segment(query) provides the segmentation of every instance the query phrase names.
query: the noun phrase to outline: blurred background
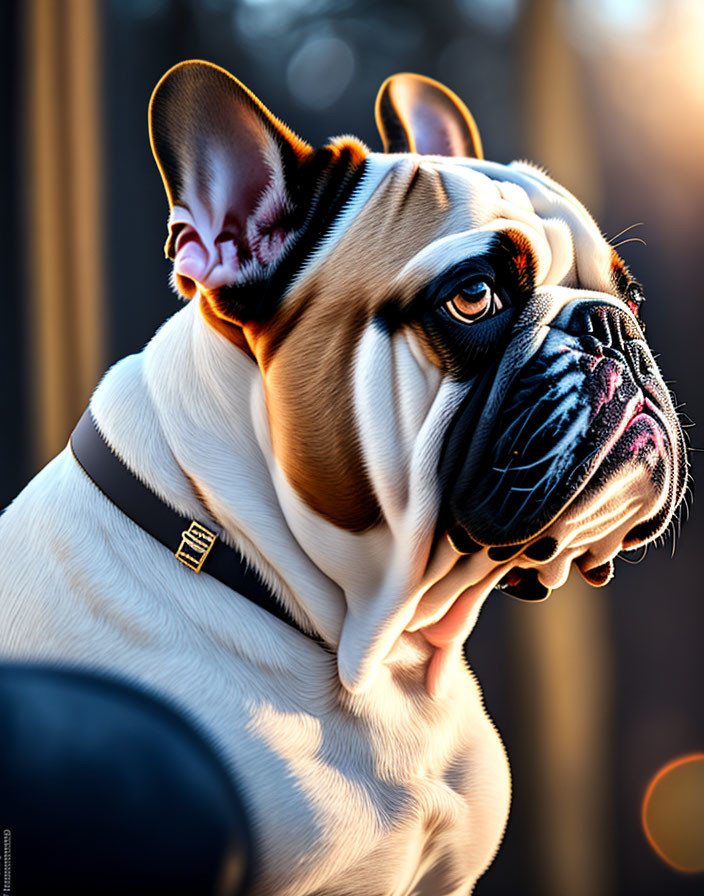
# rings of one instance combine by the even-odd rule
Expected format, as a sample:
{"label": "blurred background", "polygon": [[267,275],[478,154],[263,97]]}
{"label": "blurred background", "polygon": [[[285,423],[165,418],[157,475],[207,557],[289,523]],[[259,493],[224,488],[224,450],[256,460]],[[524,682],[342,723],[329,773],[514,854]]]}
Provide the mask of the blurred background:
{"label": "blurred background", "polygon": [[[586,202],[645,288],[647,333],[688,420],[704,421],[704,307],[701,284],[704,202],[704,2],[689,0],[367,0],[5,0],[0,5],[0,45],[6,73],[0,84],[0,114],[5,127],[0,149],[2,304],[0,351],[2,418],[0,506],[5,506],[40,467],[62,447],[101,375],[118,357],[141,349],[158,325],[178,308],[162,252],[168,208],[147,139],[146,112],[151,90],[166,69],[184,58],[200,57],[226,67],[307,140],[317,144],[339,133],[354,133],[378,151],[372,106],[378,86],[391,72],[411,70],[440,79],[465,99],[479,124],[487,158],[502,162],[524,157],[539,163]],[[514,804],[504,844],[475,893],[532,896],[655,896],[704,893],[704,875],[674,870],[649,846],[641,822],[642,801],[653,775],[674,758],[704,750],[704,611],[700,578],[704,517],[696,501],[678,533],[647,554],[617,559],[615,581],[597,592],[575,579],[543,605],[523,605],[497,593],[489,599],[466,651],[509,752],[514,776]],[[672,803],[665,824],[672,842],[686,850],[693,828],[704,829],[703,777],[699,774],[693,809]],[[700,472],[704,437],[697,426],[690,429],[694,477]],[[704,867],[702,854],[689,863],[670,858],[680,867]]]}

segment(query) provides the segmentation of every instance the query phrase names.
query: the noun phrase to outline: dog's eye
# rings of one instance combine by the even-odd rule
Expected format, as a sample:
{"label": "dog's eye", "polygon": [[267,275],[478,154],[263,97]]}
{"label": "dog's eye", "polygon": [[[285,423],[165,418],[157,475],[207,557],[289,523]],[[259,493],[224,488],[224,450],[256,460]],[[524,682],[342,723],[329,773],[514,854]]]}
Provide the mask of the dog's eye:
{"label": "dog's eye", "polygon": [[464,323],[473,323],[480,320],[491,317],[503,308],[501,300],[497,294],[491,281],[487,277],[465,282],[450,301],[446,303],[446,308],[452,316]]}

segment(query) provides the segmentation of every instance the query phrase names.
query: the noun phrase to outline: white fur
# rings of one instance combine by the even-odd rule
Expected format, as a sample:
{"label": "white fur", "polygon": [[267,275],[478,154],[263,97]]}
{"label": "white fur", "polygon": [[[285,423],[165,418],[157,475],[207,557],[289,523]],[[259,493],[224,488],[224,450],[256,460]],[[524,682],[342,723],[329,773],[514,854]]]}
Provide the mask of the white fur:
{"label": "white fur", "polygon": [[[243,789],[252,818],[260,859],[255,896],[466,896],[498,848],[508,813],[511,780],[502,744],[483,707],[479,689],[460,652],[490,589],[506,571],[484,552],[460,560],[445,538],[430,553],[438,509],[437,465],[444,433],[468,386],[442,377],[407,330],[390,337],[371,323],[362,335],[349,376],[353,379],[355,414],[349,437],[358,438],[369,478],[382,510],[381,524],[362,535],[343,531],[316,515],[291,487],[274,457],[262,378],[253,361],[205,324],[196,299],[167,322],[141,354],[126,358],[109,371],[92,399],[92,410],[108,442],[153,490],[177,510],[215,526],[224,540],[239,547],[301,623],[310,625],[337,648],[337,658],[209,576],[196,576],[103,497],[66,449],[35,478],[0,519],[5,575],[0,648],[5,657],[57,660],[116,672],[153,688],[195,716],[218,746]],[[421,280],[487,245],[488,232],[507,223],[525,230],[540,260],[538,300],[526,309],[526,329],[500,366],[497,384],[537,349],[546,332],[539,319],[568,299],[568,290],[551,285],[591,273],[595,290],[605,282],[603,240],[585,210],[533,168],[426,159],[466,204],[455,212],[459,221],[473,199],[471,227],[430,246],[409,262],[400,279]],[[566,552],[543,570],[559,584],[572,558],[591,544],[603,544],[604,560],[642,510],[643,478],[626,484],[632,500],[618,508],[609,496],[597,506],[581,501],[555,532]],[[373,156],[348,209],[308,265],[321,264],[369,197],[405,158]],[[212,519],[197,499],[188,478],[205,497]],[[480,425],[493,413],[490,395]]]}
{"label": "white fur", "polygon": [[[420,635],[408,635],[390,664],[363,695],[353,696],[341,686],[334,659],[308,639],[206,575],[196,576],[112,505],[85,476],[67,448],[33,480],[0,519],[0,532],[12,568],[6,568],[0,640],[5,657],[53,660],[113,671],[153,688],[195,716],[222,751],[246,794],[262,858],[256,894],[380,894],[464,892],[491,860],[503,830],[509,800],[508,769],[499,738],[483,710],[478,686],[460,663],[456,668],[451,696],[439,703],[426,696],[424,668],[431,648]],[[162,498],[183,513],[204,518],[183,471],[187,470],[209,501],[225,539],[240,545],[301,620],[310,619],[335,644],[344,617],[371,609],[367,578],[378,588],[384,569],[372,573],[376,535],[346,536],[357,548],[358,589],[344,592],[300,546],[329,527],[300,506],[296,522],[293,497],[269,470],[272,460],[263,432],[261,384],[256,365],[205,324],[194,301],[168,321],[142,353],[119,362],[104,378],[91,405],[105,437]],[[424,874],[459,843],[463,847],[429,890],[419,883]],[[335,547],[335,533],[327,532],[329,547]],[[476,779],[493,783],[477,790]]]}

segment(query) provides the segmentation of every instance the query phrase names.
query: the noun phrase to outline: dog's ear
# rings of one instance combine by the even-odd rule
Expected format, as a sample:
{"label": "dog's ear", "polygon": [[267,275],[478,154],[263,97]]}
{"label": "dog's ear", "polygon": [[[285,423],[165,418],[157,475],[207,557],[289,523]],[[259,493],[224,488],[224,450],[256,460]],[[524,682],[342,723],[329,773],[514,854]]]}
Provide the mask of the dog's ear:
{"label": "dog's ear", "polygon": [[440,83],[424,76],[408,73],[401,73],[389,77],[382,85],[377,96],[375,111],[376,121],[386,152],[391,153],[415,152],[421,154],[483,158],[481,141],[475,121],[466,106],[456,94]]}
{"label": "dog's ear", "polygon": [[293,209],[291,195],[301,165],[312,153],[313,149],[270,113],[254,94],[223,69],[198,60],[179,64],[164,75],[153,92],[149,109],[150,142],[164,183],[171,209],[166,255],[174,260],[173,279],[178,290],[189,299],[198,289],[213,290],[234,283],[275,263],[284,250]]}

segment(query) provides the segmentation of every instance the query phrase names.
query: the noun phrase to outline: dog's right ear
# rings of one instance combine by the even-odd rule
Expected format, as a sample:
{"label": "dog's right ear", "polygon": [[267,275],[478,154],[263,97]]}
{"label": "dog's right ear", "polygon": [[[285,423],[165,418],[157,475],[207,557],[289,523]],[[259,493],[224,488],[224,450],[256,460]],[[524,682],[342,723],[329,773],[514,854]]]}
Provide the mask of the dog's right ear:
{"label": "dog's right ear", "polygon": [[461,99],[445,85],[428,77],[411,73],[399,73],[388,78],[382,85],[377,96],[375,108],[375,117],[386,153],[414,153],[483,159],[483,151],[478,129],[473,117]]}
{"label": "dog's right ear", "polygon": [[171,209],[166,255],[174,260],[173,281],[181,295],[191,298],[199,288],[208,292],[264,272],[282,256],[291,233],[292,189],[301,166],[313,154],[313,149],[270,113],[255,95],[225,70],[203,61],[188,61],[175,66],[163,76],[153,92],[149,108],[149,126],[152,149],[165,186]]}

